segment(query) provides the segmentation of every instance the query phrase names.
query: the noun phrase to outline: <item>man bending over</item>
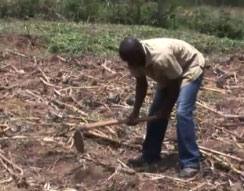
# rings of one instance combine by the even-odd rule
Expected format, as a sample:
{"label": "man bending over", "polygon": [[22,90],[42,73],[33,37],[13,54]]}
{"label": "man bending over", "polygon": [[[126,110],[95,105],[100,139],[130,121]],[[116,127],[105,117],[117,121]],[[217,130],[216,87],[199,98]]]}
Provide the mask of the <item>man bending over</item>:
{"label": "man bending over", "polygon": [[181,169],[180,176],[186,178],[194,176],[200,170],[199,155],[199,150],[196,142],[195,127],[193,120],[193,111],[195,104],[198,91],[202,81],[203,73],[205,62],[203,55],[199,51],[189,44],[181,40],[165,38],[159,38],[139,41],[138,39],[131,37],[126,37],[121,43],[119,49],[119,53],[122,60],[126,62],[131,73],[136,79],[136,91],[134,108],[128,119],[128,125],[136,125],[135,120],[139,115],[140,109],[145,98],[147,90],[147,76],[157,82],[158,86],[148,115],[157,115],[158,118],[147,123],[147,130],[146,137],[143,144],[142,154],[135,158],[129,159],[128,164],[133,167],[139,167],[146,164],[150,164],[160,159],[161,147],[165,134],[172,109],[177,101],[177,133],[179,153],[179,162]]}

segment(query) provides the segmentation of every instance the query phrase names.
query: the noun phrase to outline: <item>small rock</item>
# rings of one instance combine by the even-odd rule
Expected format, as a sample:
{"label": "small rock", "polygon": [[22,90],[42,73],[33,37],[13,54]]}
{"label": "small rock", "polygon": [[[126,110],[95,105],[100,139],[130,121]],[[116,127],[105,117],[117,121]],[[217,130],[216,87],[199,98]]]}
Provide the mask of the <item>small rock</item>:
{"label": "small rock", "polygon": [[117,93],[116,95],[114,94],[110,94],[108,98],[107,99],[108,102],[115,103],[119,103],[120,99],[120,97]]}
{"label": "small rock", "polygon": [[133,106],[135,102],[134,96],[133,98],[132,96],[126,99],[126,103],[131,106]]}
{"label": "small rock", "polygon": [[221,78],[217,80],[216,83],[216,87],[219,88],[224,88],[224,87],[226,83],[226,79],[225,78]]}

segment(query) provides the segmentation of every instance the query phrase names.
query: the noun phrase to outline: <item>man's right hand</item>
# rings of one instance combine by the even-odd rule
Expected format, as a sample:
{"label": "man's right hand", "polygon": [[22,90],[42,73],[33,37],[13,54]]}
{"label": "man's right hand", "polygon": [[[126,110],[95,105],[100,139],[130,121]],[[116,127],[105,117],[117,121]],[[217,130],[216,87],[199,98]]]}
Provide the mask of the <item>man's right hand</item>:
{"label": "man's right hand", "polygon": [[138,114],[133,113],[129,115],[127,119],[127,123],[125,123],[129,126],[134,126],[138,124],[139,123],[135,122],[137,118],[138,120],[139,115],[140,114]]}

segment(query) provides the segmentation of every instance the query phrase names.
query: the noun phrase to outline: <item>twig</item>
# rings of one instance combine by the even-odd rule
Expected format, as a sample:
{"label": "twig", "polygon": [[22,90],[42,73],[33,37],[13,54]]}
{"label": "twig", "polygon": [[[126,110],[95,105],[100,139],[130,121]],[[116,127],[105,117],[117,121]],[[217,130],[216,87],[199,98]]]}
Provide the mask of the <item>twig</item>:
{"label": "twig", "polygon": [[17,175],[12,171],[13,170],[9,168],[3,160],[4,159],[0,158],[0,161],[5,169],[14,177],[15,177],[15,178],[19,176]]}
{"label": "twig", "polygon": [[[110,170],[114,172],[116,172],[117,169],[119,169],[115,167],[110,165],[111,164],[107,164],[96,160],[94,158],[98,158],[94,156],[92,159],[92,157],[87,157],[89,156],[85,155],[84,158],[89,161],[99,165],[108,169],[109,170]],[[123,172],[131,175],[132,174],[136,174],[136,170],[135,172],[134,170],[129,168],[128,166],[127,168],[125,167],[120,169],[122,172],[123,170]],[[120,161],[119,163],[123,166],[125,165],[126,166],[124,163]]]}
{"label": "twig", "polygon": [[[88,114],[79,109],[74,106],[70,104],[65,103],[58,100],[52,100],[52,101],[55,105],[63,107],[67,107],[74,111],[75,112],[79,113],[79,114],[84,116],[88,116]],[[86,120],[82,120],[85,121],[86,123]]]}
{"label": "twig", "polygon": [[238,115],[224,114],[220,112],[215,110],[216,109],[210,108],[205,102],[204,104],[198,101],[197,102],[196,101],[197,105],[201,106],[201,107],[210,111],[221,116],[222,117],[228,119],[242,119],[240,120],[244,119],[244,116]]}
{"label": "twig", "polygon": [[38,68],[38,71],[40,71],[42,75],[49,84],[50,82],[50,78],[48,77],[47,76],[41,69],[42,68]]}
{"label": "twig", "polygon": [[244,123],[242,122],[238,122],[240,123],[225,123],[221,124],[221,126],[226,127],[239,127],[243,126],[244,128]]}
{"label": "twig", "polygon": [[40,79],[45,85],[56,88],[62,88],[62,87],[54,85],[50,83],[45,81],[44,79],[40,77]]}
{"label": "twig", "polygon": [[99,165],[106,168],[107,169],[114,172],[116,168],[112,166],[107,164],[100,161],[94,160],[96,159],[93,159],[98,157],[93,157],[95,158],[85,156],[84,158],[89,161]]}
{"label": "twig", "polygon": [[228,86],[228,89],[244,89],[244,86]]}
{"label": "twig", "polygon": [[222,114],[221,113],[217,111],[212,108],[209,107],[209,105],[208,107],[206,103],[203,104],[202,102],[201,104],[202,100],[201,102],[197,101],[196,104],[201,107],[210,111],[214,113],[222,116]]}
{"label": "twig", "polygon": [[61,91],[59,91],[54,88],[54,92],[58,95],[62,97],[62,94],[59,92]]}
{"label": "twig", "polygon": [[103,82],[105,80],[100,79],[90,75],[85,74],[82,72],[80,72],[81,75],[88,78],[95,80],[99,82]]}
{"label": "twig", "polygon": [[8,159],[0,152],[0,157],[1,159],[9,164],[15,169],[19,171],[22,176],[23,174],[23,170],[17,165]]}
{"label": "twig", "polygon": [[9,179],[5,180],[1,180],[0,183],[1,184],[5,184],[10,182],[14,179],[11,177]]}
{"label": "twig", "polygon": [[205,182],[203,183],[202,183],[198,185],[190,190],[188,191],[198,191],[198,190],[206,185],[209,185],[209,183]]}
{"label": "twig", "polygon": [[10,140],[25,139],[29,139],[38,140],[47,141],[45,142],[53,140],[53,137],[41,136],[31,136],[17,135],[18,136],[8,137],[0,137],[0,140]]}
{"label": "twig", "polygon": [[204,77],[204,80],[207,81],[215,82],[216,84],[216,79],[213,79],[208,77]]}
{"label": "twig", "polygon": [[150,178],[152,179],[150,180],[155,180],[166,179],[164,178],[179,182],[184,183],[189,183],[189,180],[180,179],[180,178],[173,177],[158,173],[157,174],[153,173],[139,173],[146,176]]}
{"label": "twig", "polygon": [[14,117],[16,118],[12,117],[14,118],[9,118],[10,121],[14,121],[23,120],[30,120],[30,121],[34,120],[35,122],[35,120],[39,121],[40,119],[41,118],[33,117]]}
{"label": "twig", "polygon": [[43,102],[44,102],[44,99],[40,96],[39,96],[32,92],[28,90],[26,90],[27,93],[37,98]]}
{"label": "twig", "polygon": [[0,127],[6,127],[7,129],[8,125],[6,124],[0,124]]}
{"label": "twig", "polygon": [[141,149],[141,147],[136,145],[132,145],[120,142],[120,141],[107,137],[99,135],[93,132],[85,132],[84,135],[85,136],[89,138],[90,137],[95,137],[109,142],[114,144],[115,145],[120,146],[118,145],[122,146],[132,149]]}
{"label": "twig", "polygon": [[237,134],[232,131],[229,130],[222,127],[220,127],[216,125],[213,124],[214,127],[221,130],[226,133],[229,134],[233,135],[239,139],[240,140],[244,140],[244,138],[240,135]]}
{"label": "twig", "polygon": [[60,56],[57,56],[57,58],[63,62],[67,62],[67,59],[64,58]]}
{"label": "twig", "polygon": [[244,147],[236,142],[231,142],[230,140],[226,140],[220,137],[215,137],[213,136],[212,138],[218,141],[221,141],[230,145],[234,144],[235,145],[240,149],[244,149],[242,148]]}
{"label": "twig", "polygon": [[219,164],[228,169],[238,174],[243,177],[244,177],[244,172],[241,171],[235,168],[231,163],[227,162],[227,160],[225,161],[217,156],[212,154],[213,153],[209,153],[203,150],[201,150],[202,154],[206,155],[208,157],[215,159]]}
{"label": "twig", "polygon": [[207,148],[203,146],[199,146],[200,149],[203,150],[213,153],[219,155],[232,159],[242,163],[243,161],[244,163],[244,160],[238,157],[228,154],[223,153],[212,149]]}
{"label": "twig", "polygon": [[6,51],[12,54],[14,54],[18,56],[30,59],[30,57],[24,54],[11,50],[10,49],[6,49]]}
{"label": "twig", "polygon": [[108,181],[112,179],[121,169],[121,166],[118,166],[113,174],[108,177],[107,180]]}
{"label": "twig", "polygon": [[22,74],[26,73],[22,70],[18,70],[15,66],[11,65],[11,66],[15,71],[17,73]]}
{"label": "twig", "polygon": [[201,90],[211,91],[223,94],[226,94],[226,91],[224,90],[213,88],[205,87],[201,87]]}
{"label": "twig", "polygon": [[10,128],[11,130],[11,127],[5,124],[0,124],[0,127],[7,127],[1,131],[4,132],[5,132],[9,130]]}
{"label": "twig", "polygon": [[116,74],[116,72],[112,70],[108,67],[106,65],[107,62],[105,58],[105,61],[102,65],[102,67],[113,74]]}
{"label": "twig", "polygon": [[102,87],[100,86],[82,86],[78,87],[72,86],[71,86],[58,90],[60,91],[64,91],[68,90],[72,88],[73,89],[78,89],[80,90],[85,89],[83,90],[92,89],[96,89]]}
{"label": "twig", "polygon": [[104,138],[109,138],[106,134],[101,131],[97,129],[95,129],[91,132],[97,135],[97,136],[106,137]]}
{"label": "twig", "polygon": [[123,166],[121,167],[125,167],[121,169],[123,172],[127,172],[129,174],[136,174],[136,171],[133,169],[129,167],[124,163],[118,159],[117,161]]}

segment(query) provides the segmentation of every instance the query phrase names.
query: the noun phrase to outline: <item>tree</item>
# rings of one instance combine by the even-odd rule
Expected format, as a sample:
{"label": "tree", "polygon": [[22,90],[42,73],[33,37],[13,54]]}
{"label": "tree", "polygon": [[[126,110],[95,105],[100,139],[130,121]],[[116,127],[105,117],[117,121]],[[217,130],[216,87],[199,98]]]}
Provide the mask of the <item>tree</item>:
{"label": "tree", "polygon": [[132,0],[131,2],[133,6],[136,11],[135,18],[135,22],[138,24],[140,24],[141,18],[141,9],[143,2],[143,0]]}
{"label": "tree", "polygon": [[163,25],[163,12],[164,4],[164,0],[158,0],[158,8],[157,17],[157,21],[159,25]]}

